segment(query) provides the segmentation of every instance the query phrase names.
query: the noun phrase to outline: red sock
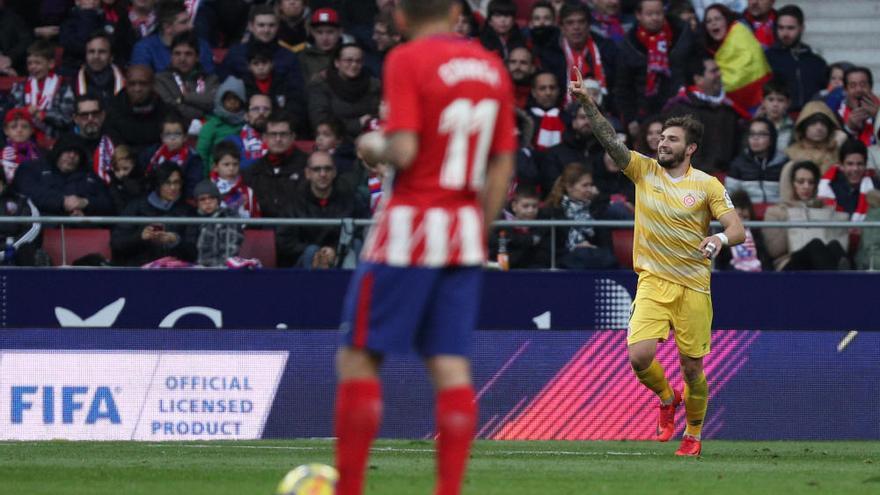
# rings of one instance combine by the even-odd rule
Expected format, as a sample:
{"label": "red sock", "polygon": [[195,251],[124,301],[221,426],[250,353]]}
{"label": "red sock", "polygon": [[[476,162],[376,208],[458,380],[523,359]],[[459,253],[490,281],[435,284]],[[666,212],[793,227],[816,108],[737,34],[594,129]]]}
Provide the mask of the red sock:
{"label": "red sock", "polygon": [[477,417],[477,408],[474,391],[471,386],[443,389],[437,394],[436,409],[436,419],[438,435],[437,442],[437,464],[438,474],[436,495],[460,495],[462,481],[469,453],[471,443],[475,433]]}
{"label": "red sock", "polygon": [[359,495],[363,494],[364,475],[370,446],[378,431],[382,413],[382,402],[380,381],[373,379],[348,381],[338,384],[335,414],[335,430],[337,438],[336,449],[336,466],[340,475],[336,490],[336,495]]}

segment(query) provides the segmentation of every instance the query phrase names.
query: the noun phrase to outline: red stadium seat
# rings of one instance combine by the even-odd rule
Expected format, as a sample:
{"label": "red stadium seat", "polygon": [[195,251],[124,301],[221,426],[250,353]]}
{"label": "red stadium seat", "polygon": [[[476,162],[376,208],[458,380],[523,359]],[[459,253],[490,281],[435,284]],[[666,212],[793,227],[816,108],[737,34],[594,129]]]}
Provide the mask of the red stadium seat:
{"label": "red stadium seat", "polygon": [[294,143],[297,148],[306,153],[310,154],[314,151],[315,141],[311,140],[298,140],[294,142]]}
{"label": "red stadium seat", "polygon": [[274,230],[245,229],[244,234],[244,240],[238,255],[244,258],[255,258],[260,260],[264,267],[271,268],[276,267],[276,255],[275,234]]}
{"label": "red stadium seat", "polygon": [[12,88],[15,83],[22,82],[26,81],[26,77],[12,76],[4,76],[0,78],[0,92],[6,93],[10,92]]}
{"label": "red stadium seat", "polygon": [[76,260],[86,255],[97,253],[109,260],[111,256],[110,241],[110,230],[98,228],[90,229],[64,228],[63,233],[61,228],[43,228],[43,248],[49,256],[53,266],[69,266]]}
{"label": "red stadium seat", "polygon": [[632,268],[633,264],[633,256],[632,252],[633,246],[633,230],[629,229],[616,229],[612,231],[612,241],[614,254],[619,264],[623,268]]}
{"label": "red stadium seat", "polygon": [[773,204],[771,203],[754,203],[753,206],[755,217],[753,220],[764,220],[767,208]]}

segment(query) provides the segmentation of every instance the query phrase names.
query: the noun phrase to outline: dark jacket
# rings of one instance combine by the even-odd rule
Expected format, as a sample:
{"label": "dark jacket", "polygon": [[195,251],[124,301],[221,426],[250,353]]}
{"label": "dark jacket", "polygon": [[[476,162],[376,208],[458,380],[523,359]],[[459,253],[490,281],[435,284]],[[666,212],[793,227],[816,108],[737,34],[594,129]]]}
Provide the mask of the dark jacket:
{"label": "dark jacket", "polygon": [[630,30],[617,46],[616,75],[613,93],[616,108],[625,123],[659,113],[667,101],[685,84],[687,63],[695,51],[696,43],[691,32],[680,23],[670,19],[668,21],[672,30],[673,38],[668,54],[671,76],[657,75],[657,93],[650,97],[646,95],[647,71],[647,49],[636,37],[637,26]]}
{"label": "dark jacket", "polygon": [[[224,266],[227,259],[238,255],[244,239],[243,225],[239,224],[204,224],[199,227],[199,233],[197,241],[198,259],[198,264],[202,266],[215,267]],[[222,207],[210,216],[198,214],[206,218],[238,218],[237,213]]]}
{"label": "dark jacket", "polygon": [[786,84],[791,94],[791,112],[797,112],[820,91],[827,87],[828,79],[827,65],[824,59],[813,52],[809,45],[798,43],[792,47],[784,47],[778,40],[773,46],[766,50],[766,57],[772,69],[775,78],[780,79]]}
{"label": "dark jacket", "polygon": [[11,59],[13,68],[15,68],[19,75],[26,75],[25,65],[26,51],[33,38],[30,30],[24,20],[9,8],[5,7],[0,7],[0,52]]}
{"label": "dark jacket", "polygon": [[[556,265],[565,267],[569,250],[567,245],[570,227],[556,227],[555,248],[556,258]],[[610,252],[612,246],[611,233],[610,229],[604,228],[595,228],[593,236],[586,238],[586,240],[601,250]],[[555,220],[569,220],[562,207],[555,207],[549,204],[539,212],[538,219]],[[608,202],[599,196],[589,206],[589,211],[592,218],[597,220],[603,219],[608,207]]]}
{"label": "dark jacket", "polygon": [[297,193],[297,188],[300,183],[305,181],[305,169],[308,158],[306,154],[295,148],[292,152],[278,163],[277,167],[271,163],[269,155],[256,162],[242,173],[245,183],[253,189],[263,217],[284,217],[288,215],[293,205],[293,200]]}
{"label": "dark jacket", "polygon": [[[0,225],[0,251],[0,263],[9,265],[22,266],[33,266],[36,249],[41,240],[41,223],[9,223]],[[19,217],[38,216],[40,212],[30,199],[13,191],[7,185],[0,194],[0,216],[9,217]],[[7,260],[5,256],[5,245],[7,238],[12,238],[14,250],[12,261]]]}
{"label": "dark jacket", "polygon": [[115,24],[108,21],[103,10],[83,10],[77,7],[72,8],[67,18],[60,26],[59,43],[64,48],[61,68],[58,72],[67,77],[73,77],[85,60],[86,41],[91,34],[96,31],[105,31],[111,34],[111,44],[115,63],[123,67],[129,58],[135,42],[135,34],[128,17],[127,6],[121,6],[122,2],[115,2],[118,20]]}
{"label": "dark jacket", "polygon": [[730,105],[717,105],[701,100],[692,94],[688,93],[673,97],[663,110],[666,117],[680,116],[687,114],[692,114],[704,125],[703,139],[691,161],[696,168],[711,173],[719,171],[726,171],[738,151],[746,123]]}
{"label": "dark jacket", "polygon": [[265,94],[270,97],[274,108],[283,109],[290,115],[294,117],[293,130],[296,134],[298,139],[304,139],[312,134],[308,119],[304,87],[297,81],[281,75],[275,71],[267,94],[260,90],[253,75],[249,73],[242,77],[248,101],[253,94]]}
{"label": "dark jacket", "polygon": [[548,228],[494,228],[489,239],[489,260],[496,260],[498,255],[500,234],[501,230],[505,232],[506,246],[510,269],[542,269],[550,267],[550,232]]}
{"label": "dark jacket", "polygon": [[601,146],[594,138],[583,139],[570,129],[566,129],[563,133],[562,142],[548,149],[539,163],[540,179],[541,187],[545,194],[549,194],[556,179],[560,176],[567,165],[573,162],[578,162],[586,165],[590,163],[591,156],[602,152]]}
{"label": "dark jacket", "polygon": [[730,191],[741,189],[747,192],[753,203],[776,203],[780,201],[779,190],[780,174],[784,165],[788,162],[788,157],[781,153],[771,158],[759,159],[746,149],[734,159],[725,179],[725,186]]}
{"label": "dark jacket", "polygon": [[107,113],[107,117],[104,127],[115,144],[128,144],[136,156],[146,148],[161,142],[161,121],[169,108],[157,95],[153,94],[149,102],[137,108],[133,107],[129,101],[127,94],[123,91],[113,99]]}
{"label": "dark jacket", "polygon": [[[68,215],[64,208],[64,197],[71,195],[79,196],[89,201],[84,213],[91,216],[112,215],[115,211],[110,195],[104,183],[91,171],[90,162],[84,149],[67,140],[59,140],[52,152],[45,158],[25,163],[17,170],[13,185],[15,190],[29,197],[43,215]],[[64,152],[72,150],[80,154],[80,167],[71,173],[63,174],[56,165],[59,156]]]}
{"label": "dark jacket", "polygon": [[273,53],[273,70],[280,77],[291,80],[300,87],[304,86],[303,74],[296,54],[276,42],[268,43],[263,43],[253,38],[250,42],[239,43],[231,47],[227,53],[219,72],[221,79],[225,79],[229,75],[242,78],[249,73],[248,64],[248,56],[251,51],[263,48],[269,50]]}
{"label": "dark jacket", "polygon": [[[146,225],[126,224],[119,224],[113,230],[111,236],[111,244],[113,263],[117,265],[128,266],[139,266],[166,256],[173,256],[185,261],[195,262],[197,256],[196,247],[199,231],[198,225],[164,225],[166,231],[176,233],[179,237],[179,241],[176,245],[167,247],[143,240],[141,236]],[[177,201],[168,211],[155,207],[146,196],[128,205],[122,212],[122,216],[141,217],[182,217],[195,216],[195,211],[182,200]]]}
{"label": "dark jacket", "polygon": [[129,176],[119,179],[113,174],[111,174],[111,180],[108,188],[116,211],[120,213],[130,204],[144,196],[146,191],[143,178]]}
{"label": "dark jacket", "polygon": [[353,139],[360,135],[363,127],[359,119],[364,115],[377,116],[381,97],[381,85],[379,80],[371,77],[364,72],[361,77],[370,77],[368,88],[357,99],[347,98],[333,89],[332,84],[328,79],[334,77],[343,85],[350,85],[351,81],[345,81],[337,76],[330,75],[328,70],[328,75],[320,78],[308,86],[308,109],[309,119],[313,124],[333,117],[340,119],[344,124],[349,138]]}
{"label": "dark jacket", "polygon": [[503,60],[507,59],[511,50],[518,47],[526,47],[526,42],[525,38],[519,29],[514,25],[505,44],[487,22],[479,37],[479,41],[486,49],[495,53]]}
{"label": "dark jacket", "polygon": [[[330,197],[324,202],[315,196],[308,182],[304,181],[298,188],[288,216],[296,218],[323,218],[327,219],[348,218],[359,216],[356,210],[354,193],[345,181],[335,180]],[[282,267],[295,265],[305,250],[309,245],[326,246],[336,249],[339,243],[340,227],[310,227],[288,226],[278,228],[276,239],[278,266]]]}

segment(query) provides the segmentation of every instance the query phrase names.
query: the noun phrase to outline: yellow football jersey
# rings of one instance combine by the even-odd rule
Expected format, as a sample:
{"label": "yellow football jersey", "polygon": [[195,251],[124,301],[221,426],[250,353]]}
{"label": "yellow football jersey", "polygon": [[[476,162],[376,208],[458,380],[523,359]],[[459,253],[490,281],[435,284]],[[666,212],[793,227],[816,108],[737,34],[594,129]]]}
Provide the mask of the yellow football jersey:
{"label": "yellow football jersey", "polygon": [[645,272],[694,290],[710,293],[710,261],[697,249],[703,238],[707,235],[710,221],[733,210],[733,205],[723,185],[714,177],[692,167],[681,177],[673,179],[657,161],[631,150],[630,163],[623,172],[634,182],[636,189],[635,226],[633,249],[633,265],[637,273]]}

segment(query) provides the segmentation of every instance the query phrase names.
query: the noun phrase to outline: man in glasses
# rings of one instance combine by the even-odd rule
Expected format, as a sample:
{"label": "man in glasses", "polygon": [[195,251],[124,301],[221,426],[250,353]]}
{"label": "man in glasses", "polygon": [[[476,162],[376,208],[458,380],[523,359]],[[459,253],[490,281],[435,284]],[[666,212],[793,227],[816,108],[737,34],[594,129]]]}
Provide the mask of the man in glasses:
{"label": "man in glasses", "polygon": [[246,122],[239,133],[231,135],[224,139],[236,145],[240,153],[240,166],[242,171],[248,169],[268,153],[268,142],[262,135],[266,130],[268,118],[273,109],[272,99],[268,95],[256,93],[250,96],[246,110],[245,117]]}

